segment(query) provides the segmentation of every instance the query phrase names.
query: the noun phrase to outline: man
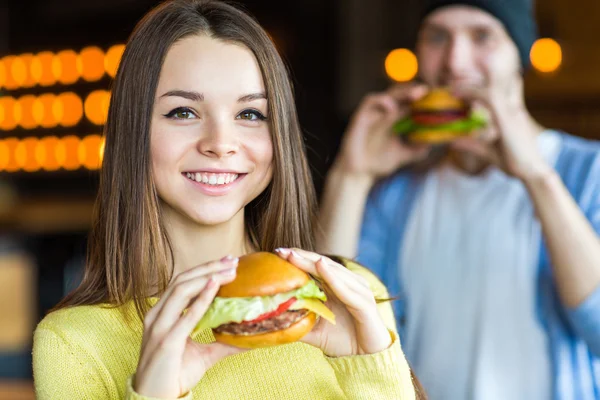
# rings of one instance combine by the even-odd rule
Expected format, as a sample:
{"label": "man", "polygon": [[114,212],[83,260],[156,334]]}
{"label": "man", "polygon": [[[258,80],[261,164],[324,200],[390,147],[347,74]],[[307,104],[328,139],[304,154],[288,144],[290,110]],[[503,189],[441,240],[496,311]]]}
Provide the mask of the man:
{"label": "man", "polygon": [[[398,298],[395,310],[405,353],[431,399],[600,399],[600,161],[600,145],[539,126],[524,105],[523,71],[528,68],[528,54],[536,35],[530,0],[432,0],[423,18],[416,47],[422,84],[396,86],[384,93],[367,96],[350,122],[338,157],[328,175],[322,201],[321,220],[324,234],[320,251],[354,257],[378,274]],[[489,113],[491,127],[476,138],[464,138],[449,144],[446,157],[425,171],[409,167],[429,154],[427,147],[408,147],[390,133],[393,123],[407,114],[409,103],[436,86],[450,87],[456,95]]]}

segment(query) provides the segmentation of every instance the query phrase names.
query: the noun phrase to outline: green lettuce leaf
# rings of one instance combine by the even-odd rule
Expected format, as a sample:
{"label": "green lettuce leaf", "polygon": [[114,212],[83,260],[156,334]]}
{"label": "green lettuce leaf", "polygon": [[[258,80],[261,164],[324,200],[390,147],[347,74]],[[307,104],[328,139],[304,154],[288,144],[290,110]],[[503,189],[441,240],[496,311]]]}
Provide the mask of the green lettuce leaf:
{"label": "green lettuce leaf", "polygon": [[421,125],[415,122],[409,117],[404,118],[396,122],[392,128],[395,133],[400,134],[405,134],[427,130],[435,129],[436,130],[444,130],[462,132],[468,132],[486,127],[487,121],[486,116],[480,113],[474,112],[467,118],[451,122],[451,123],[435,125],[434,127]]}
{"label": "green lettuce leaf", "polygon": [[238,323],[255,319],[261,315],[275,310],[283,303],[293,297],[300,299],[314,298],[323,301],[327,299],[325,293],[321,291],[314,281],[310,280],[309,282],[300,288],[292,291],[271,296],[240,298],[228,298],[216,297],[203,317],[195,328],[194,333],[204,329],[215,328],[221,325],[233,322]]}

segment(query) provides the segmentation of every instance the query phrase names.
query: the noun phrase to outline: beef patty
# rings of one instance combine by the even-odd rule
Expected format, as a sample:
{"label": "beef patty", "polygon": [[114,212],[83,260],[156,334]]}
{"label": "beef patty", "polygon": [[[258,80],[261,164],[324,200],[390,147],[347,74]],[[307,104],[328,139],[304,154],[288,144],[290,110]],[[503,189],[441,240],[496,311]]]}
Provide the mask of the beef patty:
{"label": "beef patty", "polygon": [[244,322],[240,323],[231,323],[222,325],[214,329],[214,331],[221,334],[244,335],[252,335],[276,331],[286,329],[306,316],[310,312],[304,308],[300,310],[289,310],[279,315],[259,322],[253,323]]}

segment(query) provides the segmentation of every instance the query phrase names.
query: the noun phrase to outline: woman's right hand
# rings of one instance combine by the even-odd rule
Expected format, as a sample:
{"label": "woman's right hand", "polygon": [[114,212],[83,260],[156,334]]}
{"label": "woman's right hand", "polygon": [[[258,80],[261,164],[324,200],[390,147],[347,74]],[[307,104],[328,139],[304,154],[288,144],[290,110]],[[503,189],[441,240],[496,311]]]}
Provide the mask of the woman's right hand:
{"label": "woman's right hand", "polygon": [[157,398],[176,399],[190,391],[213,365],[223,358],[244,351],[237,348],[219,343],[203,344],[196,343],[191,339],[190,334],[208,309],[221,285],[233,281],[236,275],[238,260],[231,257],[226,257],[221,260],[201,265],[180,274],[173,280],[157,304],[149,311],[144,320],[144,331],[140,358],[135,376],[134,389],[137,394]]}
{"label": "woman's right hand", "polygon": [[410,146],[403,143],[391,130],[394,123],[409,114],[410,103],[424,95],[427,91],[426,86],[411,84],[396,85],[384,92],[366,96],[353,116],[343,139],[340,154],[336,162],[336,167],[341,169],[348,174],[361,175],[376,178],[389,175],[402,166],[425,157],[428,152],[428,146]]}

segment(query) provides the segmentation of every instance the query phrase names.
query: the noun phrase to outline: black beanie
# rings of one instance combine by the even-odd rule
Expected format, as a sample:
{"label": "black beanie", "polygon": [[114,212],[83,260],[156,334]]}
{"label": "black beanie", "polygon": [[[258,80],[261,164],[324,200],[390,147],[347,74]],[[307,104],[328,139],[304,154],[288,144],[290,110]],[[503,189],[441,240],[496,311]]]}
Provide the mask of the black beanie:
{"label": "black beanie", "polygon": [[530,59],[529,55],[531,48],[537,37],[537,27],[534,16],[533,5],[533,0],[428,0],[423,14],[421,20],[434,11],[442,7],[453,5],[463,5],[476,7],[490,14],[502,22],[518,49],[522,65],[524,69],[528,69],[530,65]]}

